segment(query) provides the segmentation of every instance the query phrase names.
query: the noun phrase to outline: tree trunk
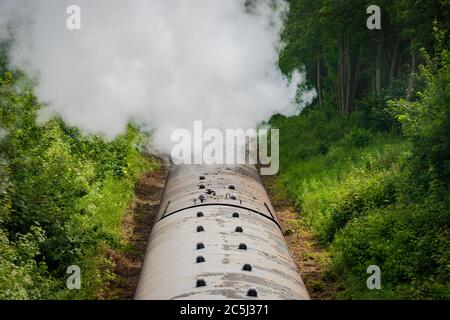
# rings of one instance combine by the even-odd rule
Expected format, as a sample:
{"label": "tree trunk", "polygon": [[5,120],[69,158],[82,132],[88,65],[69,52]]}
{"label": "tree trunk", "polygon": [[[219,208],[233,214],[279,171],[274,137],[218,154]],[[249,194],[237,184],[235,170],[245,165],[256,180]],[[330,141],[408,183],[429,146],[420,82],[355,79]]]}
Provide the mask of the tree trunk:
{"label": "tree trunk", "polygon": [[375,73],[376,67],[376,56],[377,48],[378,47],[374,46],[373,51],[372,68],[372,96],[373,98],[376,97],[376,71]]}
{"label": "tree trunk", "polygon": [[415,75],[416,69],[416,63],[417,65],[416,56],[414,52],[412,55],[411,68],[411,72],[408,85],[407,94],[407,98],[409,101],[412,97],[414,86],[414,85],[416,74]]}
{"label": "tree trunk", "polygon": [[398,56],[398,61],[395,73],[395,77],[397,78],[401,74],[402,68],[403,59],[403,55],[400,51],[400,54]]}
{"label": "tree trunk", "polygon": [[351,104],[352,104],[354,81],[352,74],[352,62],[350,48],[350,38],[347,33],[342,36],[339,42],[338,65],[338,96],[340,111],[343,113],[350,113],[352,108]]}
{"label": "tree trunk", "polygon": [[344,51],[343,49],[344,45],[344,41],[342,37],[339,42],[338,66],[338,92],[339,102],[340,112],[344,112],[345,101],[344,95],[345,97],[345,93],[344,68]]}
{"label": "tree trunk", "polygon": [[320,55],[318,55],[317,60],[317,88],[319,101],[319,105],[322,106],[323,103],[322,98],[321,81],[321,60]]}
{"label": "tree trunk", "polygon": [[345,106],[345,113],[349,113],[351,109],[351,100],[352,78],[352,74],[351,63],[349,38],[347,34],[346,36],[345,50],[346,70],[346,79]]}
{"label": "tree trunk", "polygon": [[355,99],[358,86],[358,78],[362,63],[362,51],[361,49],[358,51],[358,55],[354,73],[353,80],[352,92],[351,101],[355,101],[353,100]]}
{"label": "tree trunk", "polygon": [[400,45],[400,38],[397,37],[396,41],[394,45],[394,49],[391,62],[389,78],[389,87],[392,88],[393,84],[393,82],[395,79],[397,67],[398,53]]}
{"label": "tree trunk", "polygon": [[382,61],[383,39],[383,33],[380,33],[380,37],[377,44],[376,56],[375,65],[375,72],[376,94],[379,95],[381,94],[382,82],[381,84]]}

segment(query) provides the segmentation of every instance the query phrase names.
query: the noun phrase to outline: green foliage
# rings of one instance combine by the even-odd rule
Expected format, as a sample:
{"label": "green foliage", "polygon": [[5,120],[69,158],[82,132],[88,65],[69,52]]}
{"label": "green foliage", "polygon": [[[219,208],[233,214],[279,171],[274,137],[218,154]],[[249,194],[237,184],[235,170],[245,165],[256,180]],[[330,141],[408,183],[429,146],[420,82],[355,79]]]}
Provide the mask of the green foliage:
{"label": "green foliage", "polygon": [[38,263],[35,259],[37,254],[39,254],[39,245],[45,241],[42,229],[33,227],[29,233],[25,235],[18,235],[16,242],[10,242],[9,238],[6,232],[0,229],[0,299],[39,299],[44,297],[50,293],[50,289],[55,285],[54,281],[47,273],[47,269],[44,263]]}
{"label": "green foliage", "polygon": [[373,136],[366,130],[359,128],[350,132],[343,138],[342,143],[347,145],[350,146],[354,146],[358,148],[363,148],[369,146],[373,141]]}
{"label": "green foliage", "polygon": [[[322,243],[329,246],[333,258],[330,270],[341,283],[342,290],[336,298],[365,299],[448,299],[450,295],[447,285],[450,273],[448,264],[450,251],[448,229],[450,218],[449,201],[443,201],[443,194],[432,193],[431,190],[449,190],[444,188],[429,188],[427,192],[417,195],[420,176],[414,172],[414,142],[404,140],[396,133],[376,133],[347,124],[347,133],[338,138],[326,140],[328,151],[321,153],[317,137],[310,137],[316,133],[304,129],[319,126],[313,122],[321,117],[306,114],[293,119],[298,125],[295,139],[290,136],[291,127],[285,125],[291,121],[274,118],[272,125],[278,124],[281,134],[281,150],[290,150],[283,159],[281,170],[277,180],[278,192],[286,192],[293,200],[307,224]],[[382,290],[368,290],[366,286],[367,267],[373,264],[380,266],[382,273]],[[297,152],[306,152],[300,141],[310,141],[314,147],[309,146],[311,153],[296,157]],[[327,132],[327,123],[320,122],[320,129]],[[334,128],[334,122],[329,121],[330,128]],[[433,186],[445,183],[434,181]],[[358,143],[362,135],[364,143]],[[412,198],[410,194],[412,190],[416,197]]]}
{"label": "green foliage", "polygon": [[[306,70],[307,86],[314,87],[319,91],[319,78],[321,95],[329,103],[337,104],[340,89],[346,90],[354,110],[364,106],[359,101],[364,101],[369,96],[380,101],[383,109],[386,100],[405,96],[407,84],[411,73],[412,56],[417,55],[422,46],[429,47],[433,41],[432,30],[434,21],[444,31],[448,26],[450,8],[447,0],[409,0],[393,1],[381,0],[376,3],[365,0],[288,0],[290,9],[282,37],[284,44],[279,57],[279,68],[288,75],[295,69]],[[381,8],[382,30],[369,30],[366,26],[366,20],[369,16],[365,10],[374,3]],[[344,43],[348,43],[348,53],[343,52]],[[378,72],[380,89],[375,87]],[[345,79],[347,72],[351,77]],[[344,55],[347,62],[343,64]],[[341,87],[346,80],[345,87]]]}
{"label": "green foliage", "polygon": [[[138,130],[130,126],[125,134],[112,141],[107,141],[97,136],[82,136],[77,129],[69,127],[59,119],[51,119],[42,124],[36,122],[38,112],[41,107],[32,91],[32,83],[22,76],[6,72],[0,79],[0,101],[1,109],[0,126],[2,133],[0,140],[1,161],[0,166],[0,286],[1,298],[21,299],[40,298],[92,298],[98,296],[111,278],[111,264],[102,253],[106,248],[121,249],[124,245],[120,228],[123,215],[132,197],[134,184],[139,173],[152,167],[152,163],[145,159],[138,150],[143,142]],[[66,270],[72,263],[81,267],[82,290],[70,291],[65,288]]]}
{"label": "green foliage", "polygon": [[[448,285],[450,278],[448,262],[450,257],[450,242],[448,232],[441,225],[448,223],[449,215],[445,212],[448,208],[441,204],[426,200],[424,202],[411,205],[397,204],[383,208],[372,210],[365,216],[351,221],[336,237],[331,248],[336,273],[341,275],[347,289],[340,294],[340,298],[359,298],[434,299],[448,299],[450,295]],[[380,293],[376,290],[370,291],[365,287],[365,281],[367,277],[366,270],[369,264],[378,265],[382,271],[382,289]]]}
{"label": "green foliage", "polygon": [[[448,0],[377,2],[382,10],[383,32],[369,31],[365,26],[365,8],[372,3],[366,1],[290,0],[291,7],[283,37],[286,45],[280,53],[280,69],[288,74],[296,68],[306,70],[308,85],[318,87],[320,78],[323,100],[307,108],[300,116],[287,118],[276,116],[271,119],[270,124],[280,129],[280,171],[277,181],[277,190],[289,195],[307,224],[322,243],[329,248],[332,258],[329,273],[339,281],[337,298],[364,299],[450,299],[449,281],[450,277],[450,238],[448,228],[450,217],[450,46],[447,33],[449,17]],[[351,114],[341,115],[336,107],[344,73],[352,73],[350,94],[352,100]],[[367,267],[374,264],[381,267],[382,290],[369,290],[366,285]],[[420,64],[418,78],[413,74],[412,60]],[[376,63],[382,87],[376,90]],[[405,100],[408,85],[412,86],[411,94]],[[347,58],[347,68],[337,62]],[[359,75],[355,70],[359,60]],[[348,42],[348,53],[343,52]],[[417,58],[420,50],[422,58]]]}
{"label": "green foliage", "polygon": [[11,200],[10,198],[12,190],[12,185],[9,179],[9,172],[7,167],[5,163],[4,164],[4,159],[0,159],[0,226],[6,223],[10,218],[11,204]]}
{"label": "green foliage", "polygon": [[435,56],[431,57],[425,52],[423,52],[426,64],[421,67],[421,77],[426,85],[423,91],[418,94],[419,100],[415,101],[399,100],[389,102],[389,108],[391,112],[402,125],[403,133],[414,143],[409,160],[410,164],[410,182],[416,190],[411,192],[420,197],[423,192],[431,193],[444,199],[448,198],[450,186],[450,66],[450,42],[446,42],[446,33],[435,29],[438,44],[435,49]]}

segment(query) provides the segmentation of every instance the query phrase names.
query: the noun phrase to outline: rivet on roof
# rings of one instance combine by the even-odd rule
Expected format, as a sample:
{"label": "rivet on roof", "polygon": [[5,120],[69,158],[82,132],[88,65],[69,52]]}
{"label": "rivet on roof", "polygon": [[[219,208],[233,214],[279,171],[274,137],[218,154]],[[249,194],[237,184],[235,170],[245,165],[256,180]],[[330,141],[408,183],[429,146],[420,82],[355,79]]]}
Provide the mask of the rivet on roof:
{"label": "rivet on roof", "polygon": [[257,290],[253,288],[252,288],[248,290],[247,295],[247,296],[252,297],[257,297],[258,295]]}
{"label": "rivet on roof", "polygon": [[243,268],[242,269],[242,270],[247,271],[252,271],[252,266],[249,264],[244,264]]}
{"label": "rivet on roof", "polygon": [[196,282],[196,287],[201,287],[206,286],[206,281],[203,279],[198,279]]}
{"label": "rivet on roof", "polygon": [[240,243],[238,248],[241,250],[247,250],[247,245],[244,243]]}
{"label": "rivet on roof", "polygon": [[196,248],[198,250],[205,248],[205,246],[202,242],[198,242],[200,243],[197,243]]}

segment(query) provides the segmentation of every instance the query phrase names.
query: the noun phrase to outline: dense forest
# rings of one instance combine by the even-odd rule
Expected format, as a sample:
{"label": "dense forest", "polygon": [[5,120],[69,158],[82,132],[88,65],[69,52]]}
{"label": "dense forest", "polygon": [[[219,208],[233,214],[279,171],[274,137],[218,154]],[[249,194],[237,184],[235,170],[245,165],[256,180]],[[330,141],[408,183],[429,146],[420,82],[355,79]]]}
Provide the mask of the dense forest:
{"label": "dense forest", "polygon": [[[449,38],[450,4],[448,0],[419,0],[377,1],[381,11],[381,29],[369,30],[366,25],[367,8],[373,2],[358,0],[289,0],[290,8],[282,36],[283,46],[279,54],[279,69],[288,76],[296,69],[304,70],[307,78],[305,87],[299,89],[299,100],[303,90],[315,88],[318,97],[298,115],[291,117],[274,115],[268,124],[280,129],[280,171],[276,179],[276,191],[289,196],[306,225],[331,256],[331,262],[324,267],[321,282],[338,282],[335,299],[450,299],[450,190],[450,42]],[[124,252],[130,249],[121,232],[121,224],[137,179],[142,172],[155,169],[157,164],[145,156],[142,150],[149,138],[131,124],[124,134],[111,141],[100,136],[86,135],[55,117],[45,122],[38,121],[39,111],[43,106],[34,92],[35,84],[23,71],[9,68],[8,57],[9,42],[0,44],[0,299],[84,299],[101,298],[113,276],[111,262],[104,253],[108,249]],[[66,289],[67,267],[74,264],[80,266],[83,277],[81,290]],[[369,290],[366,285],[368,265],[378,265],[381,270],[381,290]]]}
{"label": "dense forest", "polygon": [[[279,66],[286,75],[298,68],[306,71],[308,86],[317,89],[316,101],[296,117],[274,116],[269,123],[280,129],[281,141],[280,151],[281,171],[277,181],[278,192],[288,194],[308,226],[331,255],[331,263],[323,271],[322,282],[337,281],[338,287],[335,298],[450,299],[450,237],[449,233],[450,211],[450,44],[448,35],[450,4],[447,0],[423,0],[378,1],[381,11],[381,30],[366,28],[366,9],[372,2],[353,0],[341,1],[319,0],[292,0],[283,36],[285,45],[280,53]],[[368,290],[366,269],[371,264],[381,268],[381,290]]]}

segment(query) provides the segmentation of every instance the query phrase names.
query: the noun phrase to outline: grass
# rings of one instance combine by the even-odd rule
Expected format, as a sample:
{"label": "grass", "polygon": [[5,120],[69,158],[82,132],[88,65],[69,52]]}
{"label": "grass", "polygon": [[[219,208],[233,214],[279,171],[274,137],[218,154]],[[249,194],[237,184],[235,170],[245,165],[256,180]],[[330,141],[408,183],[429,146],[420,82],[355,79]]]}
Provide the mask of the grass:
{"label": "grass", "polygon": [[[413,263],[409,256],[416,256],[416,260],[434,269],[439,274],[436,278],[443,279],[442,267],[436,267],[437,263],[423,252],[420,243],[424,242],[439,248],[443,246],[443,240],[437,244],[427,237],[433,225],[423,220],[427,213],[438,221],[440,209],[431,210],[432,205],[419,204],[411,206],[403,201],[404,177],[402,166],[412,147],[395,130],[375,133],[345,122],[350,120],[335,115],[329,122],[325,111],[313,110],[297,117],[274,119],[271,125],[280,129],[281,137],[280,171],[274,182],[274,194],[284,194],[292,200],[302,222],[329,253],[332,259],[322,265],[322,276],[310,285],[310,290],[321,290],[328,278],[332,282],[338,281],[333,298],[355,299],[436,297],[445,296],[441,280],[431,282],[430,288],[421,290],[427,280],[419,263]],[[382,290],[368,290],[366,286],[366,269],[371,263],[382,266],[384,280]],[[411,210],[419,213],[412,216]],[[407,263],[415,265],[408,268]],[[340,134],[333,134],[339,129]]]}
{"label": "grass", "polygon": [[[337,280],[336,290],[331,293],[338,299],[406,299],[448,298],[450,294],[445,285],[449,277],[448,266],[444,261],[449,254],[444,252],[449,248],[448,233],[445,228],[448,212],[446,204],[426,195],[414,200],[407,196],[409,171],[407,162],[411,152],[411,144],[394,131],[375,133],[350,124],[346,127],[341,117],[329,122],[332,131],[339,127],[343,134],[328,137],[322,133],[330,131],[325,122],[327,118],[310,112],[298,117],[275,119],[271,125],[279,128],[281,133],[280,157],[281,163],[280,171],[274,183],[274,194],[289,196],[295,206],[299,219],[329,253],[331,261],[322,265],[321,278],[310,282],[310,290],[321,291],[328,278],[331,284]],[[369,290],[366,285],[367,267],[373,264],[380,266],[382,273],[382,290]],[[318,121],[315,127],[311,124]]]}
{"label": "grass", "polygon": [[[294,201],[296,207],[303,215],[307,217],[310,225],[314,225],[314,221],[319,219],[313,215],[324,215],[332,204],[332,199],[362,181],[366,183],[375,182],[389,174],[386,172],[394,170],[393,166],[395,162],[408,147],[398,136],[387,134],[380,134],[374,139],[374,143],[364,148],[353,148],[343,145],[332,147],[326,155],[316,155],[302,161],[296,161],[284,158],[285,163],[282,167],[276,183],[277,189],[288,194]],[[319,230],[316,224],[315,232]]]}

